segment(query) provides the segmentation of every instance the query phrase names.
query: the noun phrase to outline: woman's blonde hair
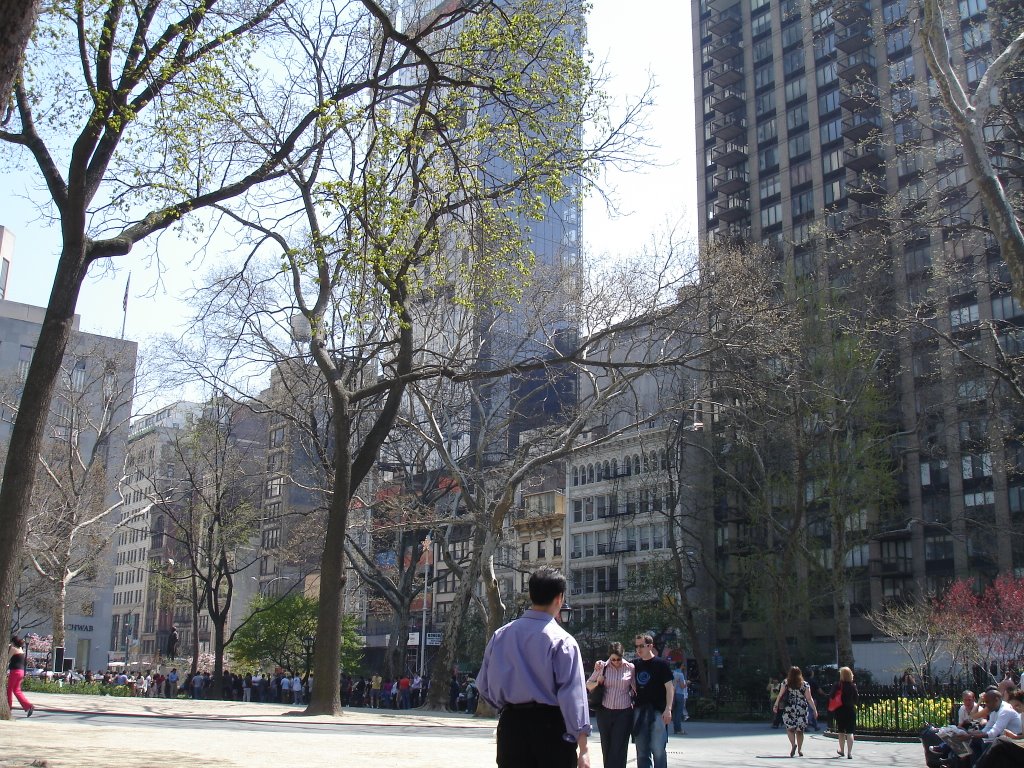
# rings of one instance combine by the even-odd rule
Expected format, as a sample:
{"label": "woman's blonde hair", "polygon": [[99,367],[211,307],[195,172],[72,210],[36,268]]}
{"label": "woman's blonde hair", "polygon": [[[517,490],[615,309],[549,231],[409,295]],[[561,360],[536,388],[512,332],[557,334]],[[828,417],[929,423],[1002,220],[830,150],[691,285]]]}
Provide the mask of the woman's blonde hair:
{"label": "woman's blonde hair", "polygon": [[844,666],[839,669],[839,677],[840,681],[845,682],[853,682],[854,676],[852,669],[849,667]]}

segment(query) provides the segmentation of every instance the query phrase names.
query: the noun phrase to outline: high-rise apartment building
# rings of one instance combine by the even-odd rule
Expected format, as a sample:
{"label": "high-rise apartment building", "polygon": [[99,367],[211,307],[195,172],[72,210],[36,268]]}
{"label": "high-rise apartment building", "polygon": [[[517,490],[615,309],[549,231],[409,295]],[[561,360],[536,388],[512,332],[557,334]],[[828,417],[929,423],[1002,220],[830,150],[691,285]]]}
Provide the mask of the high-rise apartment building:
{"label": "high-rise apartment building", "polygon": [[[115,514],[119,527],[113,539],[113,588],[110,593],[110,650],[108,662],[127,663],[132,661],[154,666],[165,653],[172,627],[178,626],[180,648],[190,649],[193,629],[190,614],[178,623],[175,615],[176,601],[173,595],[174,570],[187,568],[181,547],[175,545],[172,526],[165,518],[167,511],[158,501],[183,474],[175,444],[202,414],[202,404],[182,401],[168,405],[153,413],[140,416],[130,427],[127,449],[128,455],[123,492],[124,502]],[[208,649],[209,631],[207,626],[205,640]]]}
{"label": "high-rise apartment building", "polygon": [[[137,343],[83,332],[75,315],[70,341],[57,380],[40,456],[50,471],[39,475],[27,527],[28,549],[40,566],[25,570],[14,601],[15,629],[53,635],[56,622],[64,622],[64,657],[77,668],[101,669],[108,662],[110,603],[106,598],[110,578],[105,545],[117,520],[117,511],[102,517],[101,512],[116,504],[134,392]],[[0,413],[0,449],[6,450],[23,386],[45,316],[45,308],[0,300],[0,385],[4,400]],[[5,279],[10,253],[3,244],[11,242],[8,232],[0,232],[0,251],[4,264],[0,279]],[[63,613],[56,595],[64,591]],[[76,572],[66,585],[60,584],[71,572]]]}
{"label": "high-rise apartment building", "polygon": [[[1006,440],[1006,410],[993,379],[958,356],[957,345],[989,356],[980,324],[991,322],[1005,351],[1018,354],[1022,310],[1010,295],[1006,269],[993,239],[971,229],[984,220],[966,172],[961,143],[943,122],[944,110],[921,47],[921,3],[904,0],[697,0],[692,3],[701,240],[764,243],[788,280],[856,294],[858,287],[842,280],[842,266],[828,256],[825,240],[842,241],[850,262],[883,264],[895,314],[907,307],[929,306],[928,324],[906,324],[893,343],[894,376],[889,395],[893,466],[899,477],[897,526],[872,529],[863,546],[851,554],[846,565],[855,572],[852,633],[854,641],[878,636],[862,612],[885,601],[939,590],[953,578],[984,578],[1024,568],[1024,544],[1008,531],[1020,530],[1024,505],[1017,440]],[[955,69],[971,89],[979,82],[1007,30],[1020,27],[1020,4],[960,0],[942,4]],[[743,535],[743,522],[715,500],[719,543]],[[825,621],[816,640],[823,649],[835,640]],[[997,126],[989,128],[987,139],[1008,141]],[[1004,181],[1020,186],[1010,173]]]}

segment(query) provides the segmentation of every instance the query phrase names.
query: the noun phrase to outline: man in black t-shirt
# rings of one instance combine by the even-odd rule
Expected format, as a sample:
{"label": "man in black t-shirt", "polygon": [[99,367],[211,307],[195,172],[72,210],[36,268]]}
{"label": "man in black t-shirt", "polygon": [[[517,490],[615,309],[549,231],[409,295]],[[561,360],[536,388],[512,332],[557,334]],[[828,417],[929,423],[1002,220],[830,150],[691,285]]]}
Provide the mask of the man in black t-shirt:
{"label": "man in black t-shirt", "polygon": [[637,694],[635,704],[633,734],[635,742],[638,768],[667,768],[668,725],[672,719],[672,708],[674,699],[672,671],[668,661],[655,655],[653,638],[649,635],[639,635],[634,639],[638,657],[633,662],[635,666],[634,676]]}

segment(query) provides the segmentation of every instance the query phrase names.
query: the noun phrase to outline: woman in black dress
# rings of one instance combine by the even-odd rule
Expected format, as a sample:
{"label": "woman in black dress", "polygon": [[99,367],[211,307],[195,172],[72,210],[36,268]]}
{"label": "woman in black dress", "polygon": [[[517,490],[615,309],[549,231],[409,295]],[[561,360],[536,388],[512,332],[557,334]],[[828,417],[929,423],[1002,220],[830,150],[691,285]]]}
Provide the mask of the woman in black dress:
{"label": "woman in black dress", "polygon": [[841,704],[839,708],[832,711],[833,719],[833,730],[837,732],[839,744],[838,754],[852,760],[852,750],[856,725],[856,718],[857,688],[853,681],[854,677],[852,669],[848,667],[841,667],[839,671],[839,681],[833,689],[831,695],[835,695],[837,690],[841,691]]}

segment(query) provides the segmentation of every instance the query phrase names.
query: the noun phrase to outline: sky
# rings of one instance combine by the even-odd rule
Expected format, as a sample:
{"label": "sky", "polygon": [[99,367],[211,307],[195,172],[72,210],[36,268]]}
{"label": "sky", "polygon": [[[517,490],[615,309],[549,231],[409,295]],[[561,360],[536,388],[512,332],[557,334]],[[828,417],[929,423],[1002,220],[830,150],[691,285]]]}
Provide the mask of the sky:
{"label": "sky", "polygon": [[[605,192],[615,200],[616,214],[611,214],[601,197],[593,194],[584,207],[582,241],[592,257],[615,258],[639,251],[657,232],[679,222],[696,232],[696,184],[690,4],[676,0],[649,0],[627,7],[614,0],[594,0],[588,27],[590,48],[597,62],[603,62],[609,79],[606,88],[614,103],[620,106],[642,94],[649,80],[655,84],[654,103],[646,115],[649,166],[625,174],[610,169],[601,183]],[[83,331],[119,337],[124,319],[125,337],[140,342],[144,354],[146,343],[161,333],[187,333],[187,309],[180,301],[208,267],[191,259],[189,247],[166,236],[160,240],[161,256],[169,268],[159,276],[144,247],[136,247],[136,251],[91,274],[84,284],[77,309]],[[46,304],[60,251],[57,227],[42,220],[38,208],[48,200],[38,176],[27,171],[6,174],[0,193],[0,223],[16,236],[7,299],[42,306]],[[127,317],[122,317],[122,298],[131,272]]]}

